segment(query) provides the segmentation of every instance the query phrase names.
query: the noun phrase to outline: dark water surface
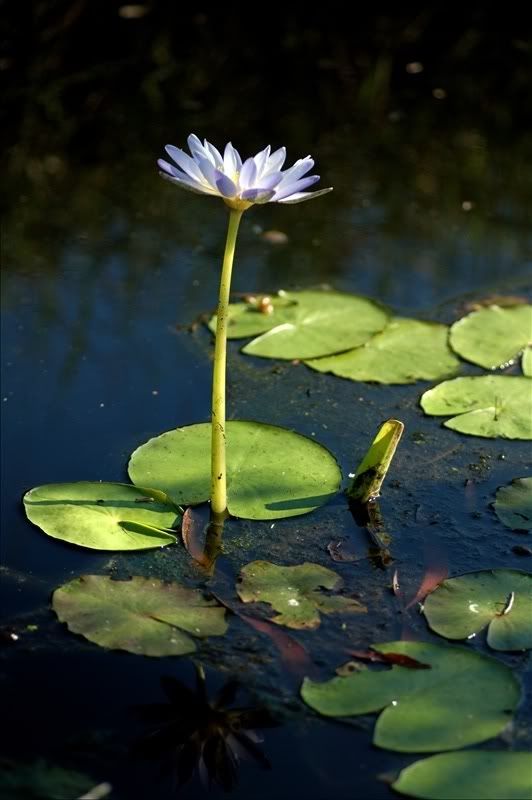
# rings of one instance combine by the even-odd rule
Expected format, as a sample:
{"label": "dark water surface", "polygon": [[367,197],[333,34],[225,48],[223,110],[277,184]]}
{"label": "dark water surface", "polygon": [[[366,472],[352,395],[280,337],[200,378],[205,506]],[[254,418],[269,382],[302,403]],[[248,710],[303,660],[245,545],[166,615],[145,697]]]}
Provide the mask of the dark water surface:
{"label": "dark water surface", "polygon": [[[227,24],[218,17],[186,17],[189,35],[180,53],[179,19],[158,9],[141,21],[108,16],[101,44],[110,62],[92,63],[80,44],[82,22],[96,37],[100,21],[84,5],[65,35],[44,36],[69,4],[50,3],[31,29],[30,43],[23,45],[13,17],[6,174],[8,204],[3,222],[2,549],[0,682],[5,756],[18,761],[41,757],[112,783],[114,798],[173,797],[172,778],[155,762],[132,756],[129,748],[142,731],[132,707],[163,700],[160,676],[173,675],[193,686],[194,670],[190,659],[151,659],[101,650],[66,631],[48,609],[51,590],[79,574],[153,575],[207,585],[180,545],[149,554],[117,555],[85,551],[48,538],[24,519],[19,500],[27,489],[44,483],[81,480],[125,480],[128,455],[140,444],[163,430],[208,419],[212,340],[204,326],[188,331],[187,324],[214,307],[227,214],[221,202],[184,193],[159,179],[154,162],[168,141],[182,147],[190,131],[253,153],[266,144],[287,145],[291,161],[311,151],[331,195],[300,206],[254,208],[244,216],[234,272],[235,293],[321,285],[372,296],[402,313],[449,322],[461,315],[467,302],[495,294],[526,296],[532,264],[530,142],[522,107],[530,49],[517,30],[494,32],[484,18],[454,19],[442,30],[437,10],[424,18],[365,17],[357,39],[312,17],[303,31],[289,15],[270,70],[265,31],[255,44],[258,61],[246,45],[237,65],[221,43]],[[325,618],[318,632],[294,633],[322,680],[347,658],[343,650],[408,636],[436,641],[417,612],[401,616],[390,588],[395,567],[406,595],[413,595],[428,568],[447,566],[450,574],[490,567],[528,568],[528,560],[511,552],[524,538],[500,525],[490,506],[497,487],[530,471],[530,444],[462,437],[422,414],[417,401],[428,384],[394,388],[351,383],[304,368],[241,356],[235,343],[229,348],[229,416],[283,425],[315,438],[335,452],[346,478],[361,458],[381,420],[394,416],[404,421],[406,432],[385,487],[381,508],[395,561],[391,570],[378,569],[369,559],[335,565],[326,551],[328,542],[344,538],[365,555],[369,541],[341,498],[311,515],[272,523],[229,522],[211,590],[234,602],[234,580],[241,566],[258,557],[286,565],[311,560],[336,569],[368,606],[368,615]],[[228,636],[202,644],[197,652],[213,694],[231,676],[241,681],[245,703],[271,707],[281,724],[263,732],[271,772],[244,761],[234,798],[389,798],[394,793],[379,777],[416,760],[371,746],[372,718],[346,725],[319,719],[298,701],[298,687],[305,672],[281,656],[273,641],[232,617]],[[532,744],[525,707],[512,733],[487,747]],[[189,799],[206,793],[196,778],[180,794]],[[501,658],[524,675],[525,657],[505,654]],[[272,244],[262,234],[272,229],[287,234],[285,244]],[[109,41],[115,32],[126,37],[112,53]],[[424,71],[408,71],[405,65],[420,61]]]}

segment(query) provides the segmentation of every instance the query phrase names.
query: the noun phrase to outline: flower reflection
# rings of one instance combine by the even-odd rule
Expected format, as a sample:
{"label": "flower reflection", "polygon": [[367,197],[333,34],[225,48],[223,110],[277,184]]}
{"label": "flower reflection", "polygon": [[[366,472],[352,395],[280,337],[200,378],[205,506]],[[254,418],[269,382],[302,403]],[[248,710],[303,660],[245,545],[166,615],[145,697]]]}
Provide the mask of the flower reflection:
{"label": "flower reflection", "polygon": [[209,787],[216,783],[225,791],[230,791],[237,783],[239,762],[241,758],[249,758],[265,769],[270,769],[271,765],[259,746],[262,739],[253,729],[272,727],[278,724],[265,708],[240,707],[235,705],[240,684],[232,680],[226,683],[211,701],[208,697],[204,669],[196,664],[196,687],[191,689],[173,677],[163,676],[160,681],[168,702],[139,706],[136,710],[140,719],[151,725],[151,730],[135,743],[133,749],[135,755],[163,760],[164,770],[174,772],[178,788],[190,780],[197,769],[203,783]]}

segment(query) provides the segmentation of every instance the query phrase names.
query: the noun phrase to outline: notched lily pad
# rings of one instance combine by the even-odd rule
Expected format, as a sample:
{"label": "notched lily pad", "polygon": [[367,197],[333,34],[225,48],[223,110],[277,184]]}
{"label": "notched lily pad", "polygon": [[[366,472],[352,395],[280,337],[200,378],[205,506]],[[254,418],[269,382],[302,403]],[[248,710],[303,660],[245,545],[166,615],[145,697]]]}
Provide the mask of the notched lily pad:
{"label": "notched lily pad", "polygon": [[442,383],[424,393],[421,399],[421,406],[427,415],[457,415],[446,421],[445,426],[462,433],[490,438],[504,437],[502,438],[532,440],[532,382],[530,378],[517,376],[488,375],[477,377],[460,377]]}
{"label": "notched lily pad", "polygon": [[[228,339],[237,339],[256,336],[265,332],[278,325],[292,322],[295,318],[296,299],[288,299],[285,292],[273,296],[259,295],[251,297],[245,302],[229,304],[227,334]],[[208,326],[212,333],[216,333],[217,318],[215,314],[209,321]]]}
{"label": "notched lily pad", "polygon": [[106,576],[88,575],[77,578],[54,591],[52,601],[53,608],[61,622],[65,622],[71,631],[81,635],[100,646],[148,656],[165,656],[186,654],[196,651],[194,639],[217,635],[223,635],[226,631],[225,610],[214,601],[205,599],[200,591],[184,587],[177,583],[167,583],[151,578],[135,577],[128,581],[116,581]]}
{"label": "notched lily pad", "polygon": [[243,603],[264,602],[271,604],[274,610],[281,612],[270,620],[274,623],[292,628],[317,628],[320,623],[320,614],[365,612],[367,609],[356,600],[339,595],[326,595],[319,589],[337,590],[342,586],[342,580],[334,571],[313,563],[284,567],[264,561],[255,561],[245,566],[241,571],[237,592]]}
{"label": "notched lily pad", "polygon": [[[338,491],[341,480],[341,473],[336,461],[330,452],[313,440],[283,428],[250,421],[229,421],[226,425],[227,453],[227,487],[229,512],[234,516],[249,519],[274,519],[308,513],[331,499]],[[129,475],[134,483],[143,485],[147,482],[162,488],[179,505],[194,505],[208,500],[210,495],[210,474],[211,426],[207,422],[166,432],[142,445],[132,454],[129,466]]]}
{"label": "notched lily pad", "polygon": [[510,485],[501,487],[497,490],[496,499],[493,505],[495,512],[502,523],[513,530],[521,530],[532,531],[532,477],[526,477],[524,478],[517,478],[512,481]]}
{"label": "notched lily pad", "polygon": [[386,384],[407,384],[422,380],[434,380],[456,373],[460,363],[448,346],[448,327],[442,324],[394,317],[389,323],[386,328],[361,346],[335,356],[306,361],[307,365],[316,371],[329,373],[355,381],[376,382]]}
{"label": "notched lily pad", "polygon": [[158,490],[119,483],[87,482],[77,482],[45,485],[30,490],[23,498],[27,518],[51,537],[87,548],[103,550],[141,550],[159,547],[175,543],[176,535],[172,530],[180,524],[182,512],[164,493]]}
{"label": "notched lily pad", "polygon": [[461,748],[497,736],[509,722],[520,698],[520,685],[510,669],[497,661],[466,648],[437,645],[420,642],[398,641],[371,646],[374,650],[404,654],[421,663],[430,665],[430,669],[410,669],[400,666],[378,671],[367,669],[320,684],[305,678],[301,691],[304,701],[322,715],[338,717],[365,714],[383,710],[376,723],[373,741],[377,746],[401,752],[426,752]]}
{"label": "notched lily pad", "polygon": [[488,626],[487,642],[494,650],[522,650],[532,648],[532,575],[518,570],[499,569],[475,572],[446,580],[427,597],[424,606],[424,613],[432,630],[448,639],[465,639],[473,636]]}
{"label": "notched lily pad", "polygon": [[464,752],[439,754],[413,763],[401,771],[398,778],[392,785],[396,791],[411,797],[427,800],[499,800],[532,800],[532,754],[528,752],[507,752],[473,750]]}
{"label": "notched lily pad", "polygon": [[465,359],[486,368],[491,369],[506,365],[522,353],[523,349],[532,342],[532,305],[519,305],[512,307],[503,307],[494,305],[473,312],[452,325],[450,333],[450,344],[455,351]]}
{"label": "notched lily pad", "polygon": [[245,346],[242,351],[250,355],[287,360],[315,358],[360,346],[374,334],[384,328],[390,316],[385,308],[376,302],[360,296],[332,291],[320,291],[306,290],[297,292],[287,292],[283,295],[287,300],[295,302],[292,319],[278,324]]}

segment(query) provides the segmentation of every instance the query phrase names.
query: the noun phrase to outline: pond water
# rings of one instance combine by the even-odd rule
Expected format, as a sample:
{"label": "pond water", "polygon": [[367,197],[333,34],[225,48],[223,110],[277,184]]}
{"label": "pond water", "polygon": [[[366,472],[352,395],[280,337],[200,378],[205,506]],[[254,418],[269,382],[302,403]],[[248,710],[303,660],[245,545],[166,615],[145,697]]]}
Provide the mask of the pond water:
{"label": "pond water", "polygon": [[[531,143],[505,120],[518,112],[519,94],[502,95],[493,81],[493,119],[486,111],[488,99],[472,110],[470,83],[444,71],[445,57],[417,77],[404,64],[424,59],[430,38],[421,47],[373,49],[363,70],[374,81],[370,100],[350,72],[342,83],[340,51],[330,67],[308,62],[322,109],[314,107],[311,85],[297,91],[296,78],[268,77],[264,105],[252,100],[266,75],[250,66],[240,88],[250,117],[235,114],[236,68],[221,60],[220,72],[233,94],[223,102],[212,85],[197,87],[191,74],[183,76],[173,109],[168,79],[149,73],[137,92],[122,63],[112,62],[107,82],[95,66],[80,107],[40,71],[32,94],[21,79],[11,99],[17,118],[8,149],[9,208],[4,217],[2,436],[2,649],[0,653],[4,755],[15,762],[42,758],[111,783],[116,798],[172,797],[174,776],[156,759],[144,759],[130,749],[145,729],[134,707],[165,701],[160,677],[170,675],[193,687],[196,674],[190,658],[152,659],[102,650],[67,632],[49,610],[51,590],[79,574],[151,575],[202,586],[235,603],[234,581],[242,565],[261,557],[284,565],[313,561],[335,569],[370,609],[367,615],[325,618],[317,632],[290,632],[304,649],[300,661],[269,637],[233,616],[227,637],[205,641],[198,651],[212,696],[229,678],[239,679],[244,705],[270,708],[279,725],[262,731],[270,771],[244,760],[233,797],[380,798],[394,796],[383,778],[416,759],[371,746],[372,717],[354,718],[349,725],[321,719],[299,701],[299,686],[308,669],[324,680],[347,658],[346,650],[406,637],[438,642],[416,610],[402,615],[390,587],[395,568],[405,596],[413,596],[428,570],[448,574],[493,567],[529,568],[529,560],[511,550],[524,539],[500,524],[490,507],[496,488],[530,471],[530,444],[460,436],[423,414],[417,401],[429,383],[396,388],[354,383],[311,371],[302,365],[243,357],[236,342],[229,345],[228,416],[282,425],[317,439],[337,456],[345,479],[361,459],[381,421],[392,416],[405,422],[405,433],[379,502],[394,562],[387,570],[367,557],[368,533],[355,522],[342,496],[310,515],[271,523],[231,520],[225,528],[223,552],[209,581],[179,545],[148,554],[110,555],[69,546],[47,537],[24,518],[20,501],[24,491],[45,483],[82,480],[125,481],[128,454],[160,431],[209,419],[212,338],[205,326],[187,327],[215,305],[226,214],[222,203],[181,192],[158,178],[155,162],[167,140],[181,147],[191,130],[222,145],[230,137],[241,151],[255,152],[262,144],[287,145],[291,159],[313,152],[324,185],[334,185],[334,193],[305,205],[255,207],[243,217],[232,288],[239,293],[326,285],[374,297],[404,315],[449,322],[461,316],[468,302],[492,295],[528,295],[532,257],[530,174],[523,168]],[[362,558],[352,563],[333,563],[326,545],[344,539]],[[514,729],[521,749],[531,744],[530,707],[522,707]],[[295,65],[302,43],[282,51],[285,70]],[[502,655],[502,659],[525,677],[525,656]],[[179,792],[185,798],[203,795],[196,777]],[[287,241],[272,243],[266,231],[282,231]],[[164,53],[164,35],[150,42]],[[206,40],[196,35],[197,59]],[[206,57],[212,70],[216,52]]]}

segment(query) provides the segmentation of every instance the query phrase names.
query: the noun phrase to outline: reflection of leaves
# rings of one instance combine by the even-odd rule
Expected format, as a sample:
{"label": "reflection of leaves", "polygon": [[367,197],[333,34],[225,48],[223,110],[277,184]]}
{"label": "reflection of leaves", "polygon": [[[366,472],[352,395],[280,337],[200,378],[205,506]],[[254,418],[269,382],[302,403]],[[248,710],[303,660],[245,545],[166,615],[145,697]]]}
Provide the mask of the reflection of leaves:
{"label": "reflection of leaves", "polygon": [[24,505],[28,519],[50,536],[84,547],[103,550],[138,550],[159,547],[176,542],[176,535],[170,530],[179,523],[182,511],[162,492],[121,483],[84,482],[52,484],[34,488],[24,496]]}
{"label": "reflection of leaves", "polygon": [[431,415],[455,416],[445,422],[445,426],[462,433],[490,438],[502,437],[512,439],[532,439],[532,382],[530,378],[517,376],[488,375],[477,377],[462,377],[443,382],[424,393],[421,399],[421,405],[425,413]]}
{"label": "reflection of leaves", "polygon": [[196,646],[192,637],[206,637],[212,635],[223,635],[228,627],[224,618],[225,612],[215,601],[206,600],[200,591],[187,588],[176,583],[167,583],[151,578],[135,577],[128,581],[116,581],[104,576],[88,575],[74,580],[57,589],[53,595],[53,608],[62,622],[66,622],[70,630],[81,635],[100,646],[151,656],[180,655],[196,651]]}
{"label": "reflection of leaves", "polygon": [[333,571],[316,564],[306,563],[295,566],[283,567],[263,561],[254,561],[242,568],[237,591],[242,601],[246,603],[259,601],[269,603],[281,614],[272,618],[272,622],[292,628],[316,628],[320,623],[320,614],[363,612],[367,609],[354,599],[337,595],[328,595],[319,591],[320,587],[331,590],[337,590],[342,584],[341,578]]}
{"label": "reflection of leaves", "polygon": [[503,797],[507,800],[530,800],[532,793],[531,789],[532,757],[529,752],[478,751],[440,754],[415,762],[402,770],[393,787],[396,791],[407,796],[429,800],[498,800]]}
{"label": "reflection of leaves", "polygon": [[463,639],[471,637],[488,626],[487,642],[494,650],[519,650],[532,648],[532,574],[515,570],[497,569],[470,573],[444,581],[425,601],[424,612],[430,626],[435,632],[450,639]]}
{"label": "reflection of leaves", "polygon": [[503,486],[498,489],[496,495],[496,499],[493,505],[495,512],[502,523],[513,530],[532,530],[532,477],[515,478],[509,486]]}
{"label": "reflection of leaves", "polygon": [[[230,421],[226,423],[227,449],[227,488],[229,512],[234,516],[249,519],[274,519],[308,513],[332,498],[338,490],[342,475],[334,457],[328,450],[311,439],[284,428],[251,421]],[[202,423],[169,431],[149,440],[134,451],[129,464],[129,474],[134,483],[144,485],[147,479],[165,491],[175,502],[185,505],[195,505],[210,499],[211,466],[210,453],[211,423]]]}
{"label": "reflection of leaves", "polygon": [[265,708],[233,707],[240,687],[233,681],[226,683],[212,701],[208,700],[203,670],[198,668],[196,689],[191,689],[172,677],[163,677],[160,682],[169,702],[138,707],[137,711],[141,719],[153,727],[134,746],[135,754],[150,758],[162,758],[167,766],[175,771],[179,787],[190,780],[196,767],[209,784],[216,783],[229,792],[237,782],[237,774],[240,758],[249,757],[263,768],[270,769],[269,762],[258,745],[260,739],[254,729],[276,726],[276,722]]}
{"label": "reflection of leaves", "polygon": [[377,746],[402,752],[449,750],[480,742],[497,735],[505,728],[519,700],[520,692],[519,683],[507,666],[469,649],[416,642],[397,641],[371,646],[378,651],[404,654],[424,664],[430,665],[431,669],[409,669],[399,666],[377,671],[367,669],[321,683],[305,679],[301,691],[304,701],[322,715],[340,717],[382,711],[375,726],[374,742]]}
{"label": "reflection of leaves", "polygon": [[75,798],[82,795],[94,785],[95,781],[84,774],[49,763],[43,759],[39,759],[31,763],[23,763],[2,759],[0,763],[0,795],[4,798],[26,800],[41,800],[45,798],[52,800],[64,800],[64,798]]}

